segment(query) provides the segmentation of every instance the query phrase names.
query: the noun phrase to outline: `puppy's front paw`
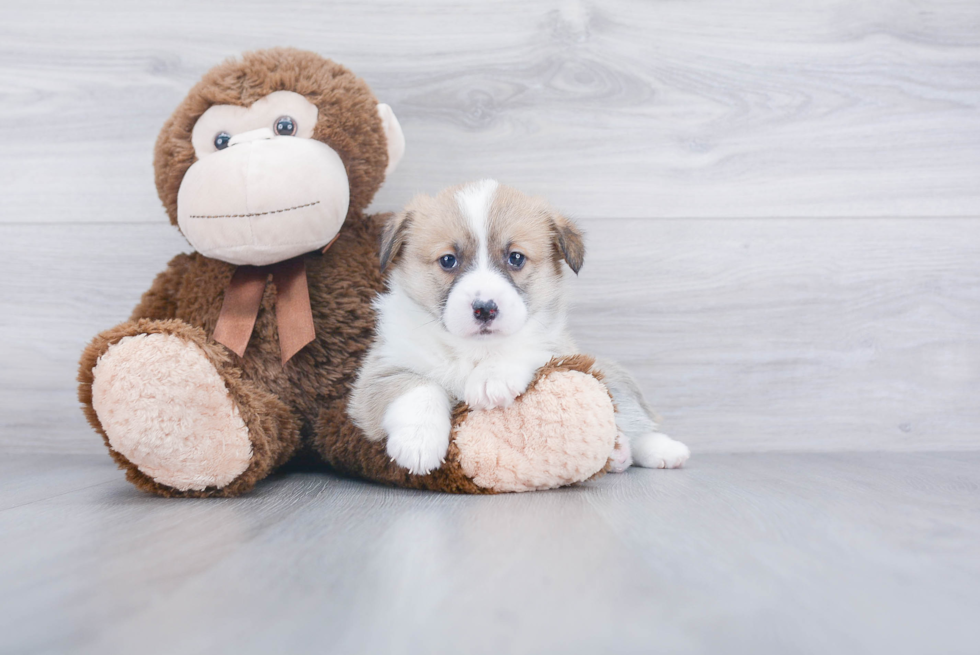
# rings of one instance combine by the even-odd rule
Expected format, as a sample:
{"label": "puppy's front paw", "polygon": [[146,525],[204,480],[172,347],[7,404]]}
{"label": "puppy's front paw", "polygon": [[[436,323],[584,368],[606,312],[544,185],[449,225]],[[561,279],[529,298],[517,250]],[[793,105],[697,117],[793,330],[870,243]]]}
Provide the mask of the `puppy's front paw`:
{"label": "puppy's front paw", "polygon": [[679,468],[690,458],[690,450],[686,445],[669,437],[665,434],[653,432],[632,439],[631,445],[634,463],[642,467],[651,468]]}
{"label": "puppy's front paw", "polygon": [[413,474],[424,475],[438,468],[443,463],[448,448],[449,438],[449,425],[447,420],[445,430],[440,426],[426,426],[422,425],[406,426],[388,434],[386,452],[399,465],[407,469]]}
{"label": "puppy's front paw", "polygon": [[481,365],[474,369],[467,380],[465,390],[465,401],[473,409],[483,410],[510,406],[516,398],[526,390],[535,372],[519,365],[495,364],[493,365]]}
{"label": "puppy's front paw", "polygon": [[396,463],[414,474],[423,475],[439,467],[444,460],[448,449],[451,429],[451,416],[448,397],[442,389],[433,385],[425,385],[412,390],[396,399],[386,410],[382,424],[387,436],[386,452]]}

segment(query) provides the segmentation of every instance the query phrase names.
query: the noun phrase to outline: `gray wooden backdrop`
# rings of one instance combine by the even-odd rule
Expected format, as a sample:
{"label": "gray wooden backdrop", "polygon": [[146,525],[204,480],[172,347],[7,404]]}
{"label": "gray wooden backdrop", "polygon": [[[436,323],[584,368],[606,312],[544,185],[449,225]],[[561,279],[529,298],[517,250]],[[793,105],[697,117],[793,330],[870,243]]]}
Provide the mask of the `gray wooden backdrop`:
{"label": "gray wooden backdrop", "polygon": [[396,209],[415,193],[487,175],[547,197],[587,229],[590,251],[575,292],[574,329],[585,349],[621,359],[634,370],[669,431],[697,451],[980,450],[980,2],[973,0],[785,0],[410,2],[178,1],[4,2],[0,43],[0,452],[98,453],[103,447],[81,418],[74,396],[77,354],[94,334],[121,321],[168,258],[189,246],[166,222],[152,180],[151,149],[158,129],[192,83],[217,61],[248,49],[285,44],[314,50],[351,66],[396,111],[407,135],[407,155],[374,204],[377,210]]}

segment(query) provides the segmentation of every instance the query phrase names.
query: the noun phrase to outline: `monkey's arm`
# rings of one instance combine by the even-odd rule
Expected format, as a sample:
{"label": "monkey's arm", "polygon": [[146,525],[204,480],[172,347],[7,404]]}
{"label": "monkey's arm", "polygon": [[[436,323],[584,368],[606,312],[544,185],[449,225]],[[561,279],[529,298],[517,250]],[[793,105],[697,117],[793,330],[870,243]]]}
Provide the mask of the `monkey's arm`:
{"label": "monkey's arm", "polygon": [[163,320],[175,318],[177,310],[177,296],[181,288],[191,262],[191,256],[182,253],[172,259],[165,270],[157,275],[149,290],[144,293],[140,301],[131,314],[130,320],[146,319]]}

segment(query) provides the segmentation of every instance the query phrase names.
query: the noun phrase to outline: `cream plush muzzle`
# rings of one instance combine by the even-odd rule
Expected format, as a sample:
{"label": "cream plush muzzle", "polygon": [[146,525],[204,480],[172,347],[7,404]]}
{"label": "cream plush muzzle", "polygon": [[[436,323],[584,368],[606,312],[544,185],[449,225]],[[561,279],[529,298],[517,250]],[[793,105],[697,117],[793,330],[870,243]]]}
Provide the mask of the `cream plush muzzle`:
{"label": "cream plush muzzle", "polygon": [[178,225],[193,247],[206,256],[238,265],[266,265],[281,261],[324,247],[337,235],[346,217],[349,204],[349,182],[343,162],[335,151],[320,141],[292,136],[276,136],[268,126],[233,135],[227,148],[201,158],[189,168],[178,191]]}

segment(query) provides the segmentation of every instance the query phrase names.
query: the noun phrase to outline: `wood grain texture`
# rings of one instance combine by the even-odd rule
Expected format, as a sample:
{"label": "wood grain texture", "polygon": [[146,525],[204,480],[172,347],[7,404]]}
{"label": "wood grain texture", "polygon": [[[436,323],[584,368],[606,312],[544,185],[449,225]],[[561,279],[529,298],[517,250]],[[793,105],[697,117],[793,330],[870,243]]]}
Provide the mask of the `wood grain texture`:
{"label": "wood grain texture", "polygon": [[675,2],[531,0],[467,3],[457,1],[203,2],[189,0],[131,3],[119,0],[79,3],[64,0],[17,3],[4,9],[0,39],[0,222],[159,222],[163,215],[153,190],[150,165],[152,144],[163,121],[202,73],[222,59],[248,49],[284,44],[311,49],[346,63],[365,78],[400,117],[408,138],[407,156],[376,201],[378,209],[398,208],[414,193],[488,175],[547,196],[584,217],[653,217],[978,216],[980,205],[980,4],[971,0],[853,2],[769,0]]}
{"label": "wood grain texture", "polygon": [[663,414],[665,430],[698,449],[712,451],[876,449],[897,450],[980,449],[980,272],[980,233],[974,220],[824,220],[774,220],[594,221],[586,223],[591,248],[572,321],[581,349],[612,357],[632,367],[652,405]]}
{"label": "wood grain texture", "polygon": [[[224,500],[166,500],[139,494],[105,458],[16,456],[0,460],[0,651],[13,653],[411,653],[719,653],[763,655],[790,653],[973,654],[980,635],[976,617],[980,609],[980,453],[704,455],[677,471],[636,470],[553,492],[491,497],[461,497],[388,489],[313,473],[293,473],[268,480],[247,497]],[[47,486],[52,467],[76,471],[74,486]],[[10,495],[29,501],[10,506]]]}
{"label": "wood grain texture", "polygon": [[[980,332],[980,233],[969,219],[891,220],[598,220],[582,220],[589,249],[580,278],[571,282],[573,330],[583,351],[614,357],[635,372],[650,402],[661,412],[666,430],[699,452],[774,450],[889,450],[980,449]],[[101,225],[0,226],[0,279],[7,281],[0,305],[0,336],[6,359],[0,373],[0,451],[100,453],[104,446],[83,420],[75,399],[75,373],[80,350],[95,334],[125,319],[158,270],[187,244],[170,225]]]}

